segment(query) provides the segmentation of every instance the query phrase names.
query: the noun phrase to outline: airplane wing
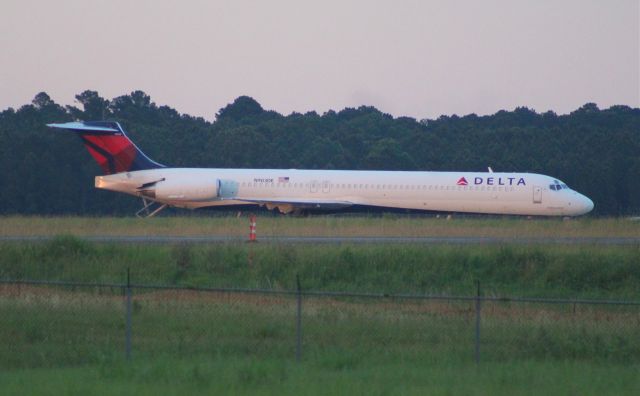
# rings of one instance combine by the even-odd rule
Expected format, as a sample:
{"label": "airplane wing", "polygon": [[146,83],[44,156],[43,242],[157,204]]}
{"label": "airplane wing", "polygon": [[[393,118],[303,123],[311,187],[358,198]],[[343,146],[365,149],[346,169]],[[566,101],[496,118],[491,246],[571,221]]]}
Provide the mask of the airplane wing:
{"label": "airplane wing", "polygon": [[283,213],[288,213],[292,212],[296,209],[334,210],[353,206],[355,203],[349,201],[335,200],[302,199],[298,198],[280,198],[276,199],[254,198],[242,198],[234,197],[233,200],[237,201],[253,203],[263,206],[265,206],[270,210],[276,208]]}

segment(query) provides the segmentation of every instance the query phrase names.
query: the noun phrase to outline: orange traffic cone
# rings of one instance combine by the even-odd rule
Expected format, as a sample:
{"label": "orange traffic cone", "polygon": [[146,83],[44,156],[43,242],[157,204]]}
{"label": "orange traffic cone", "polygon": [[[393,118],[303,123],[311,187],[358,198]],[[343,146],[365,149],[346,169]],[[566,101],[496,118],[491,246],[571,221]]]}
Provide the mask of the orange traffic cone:
{"label": "orange traffic cone", "polygon": [[249,242],[256,242],[256,217],[253,213],[249,216],[250,224]]}

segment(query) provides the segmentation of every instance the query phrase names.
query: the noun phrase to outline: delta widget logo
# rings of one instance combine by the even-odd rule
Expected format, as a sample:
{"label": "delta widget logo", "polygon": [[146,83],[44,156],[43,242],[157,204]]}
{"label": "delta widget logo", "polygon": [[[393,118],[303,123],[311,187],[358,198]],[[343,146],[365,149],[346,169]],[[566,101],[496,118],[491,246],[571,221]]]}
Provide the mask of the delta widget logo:
{"label": "delta widget logo", "polygon": [[457,182],[457,185],[463,186],[467,186],[468,184],[468,183],[465,177],[461,177]]}

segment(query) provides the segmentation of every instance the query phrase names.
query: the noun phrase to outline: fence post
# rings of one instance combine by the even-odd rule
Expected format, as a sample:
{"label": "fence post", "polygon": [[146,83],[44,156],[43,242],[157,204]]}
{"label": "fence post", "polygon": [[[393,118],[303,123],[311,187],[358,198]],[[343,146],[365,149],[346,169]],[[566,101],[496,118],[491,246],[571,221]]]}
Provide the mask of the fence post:
{"label": "fence post", "polygon": [[299,275],[296,275],[297,295],[297,301],[296,324],[296,360],[298,363],[301,361],[302,349],[302,317],[301,319],[302,311],[302,292],[300,282]]}
{"label": "fence post", "polygon": [[475,309],[476,311],[475,336],[475,363],[479,365],[480,357],[480,335],[481,313],[481,298],[480,281],[477,281],[477,289]]}
{"label": "fence post", "polygon": [[132,322],[132,293],[130,281],[130,270],[131,269],[127,268],[127,281],[125,293],[126,299],[125,335],[125,352],[126,360],[131,360],[131,344]]}

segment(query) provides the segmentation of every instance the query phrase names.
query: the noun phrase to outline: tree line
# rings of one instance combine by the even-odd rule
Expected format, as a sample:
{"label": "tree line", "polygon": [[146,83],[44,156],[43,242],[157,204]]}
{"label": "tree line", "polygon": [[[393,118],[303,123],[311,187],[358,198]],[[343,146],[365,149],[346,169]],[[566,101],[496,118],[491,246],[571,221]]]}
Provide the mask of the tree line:
{"label": "tree line", "polygon": [[417,120],[409,117],[393,117],[369,106],[317,113],[313,112],[284,115],[264,109],[253,98],[242,96],[218,111],[213,122],[178,112],[169,106],[155,104],[146,93],[138,91],[109,100],[88,89],[76,96],[79,106],[60,106],[42,91],[31,102],[17,109],[9,108],[0,113],[0,214],[74,214],[89,215],[112,214],[118,215],[131,214],[141,203],[134,197],[98,190],[93,187],[95,176],[101,171],[73,134],[46,128],[47,123],[77,120],[115,120],[121,123],[130,137],[150,158],[167,165],[179,167],[293,168],[306,169],[410,170],[486,171],[489,165],[496,171],[536,172],[554,176],[593,199],[596,215],[626,215],[640,213],[640,109],[621,105],[600,110],[594,103],[588,103],[567,115],[558,115],[553,112],[538,113],[525,107],[484,116],[474,114]]}

